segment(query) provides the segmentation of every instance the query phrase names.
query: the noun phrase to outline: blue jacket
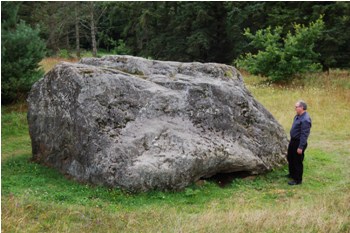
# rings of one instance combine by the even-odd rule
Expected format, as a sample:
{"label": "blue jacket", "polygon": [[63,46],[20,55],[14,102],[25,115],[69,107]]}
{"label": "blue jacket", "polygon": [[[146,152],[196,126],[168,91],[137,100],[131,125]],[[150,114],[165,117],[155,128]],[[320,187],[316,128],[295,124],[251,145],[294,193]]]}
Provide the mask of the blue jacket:
{"label": "blue jacket", "polygon": [[293,124],[291,129],[290,132],[291,140],[300,140],[300,142],[298,148],[303,149],[304,151],[305,145],[306,147],[308,136],[309,138],[310,131],[312,124],[311,119],[308,113],[306,112],[305,112],[301,115],[296,115],[294,118]]}

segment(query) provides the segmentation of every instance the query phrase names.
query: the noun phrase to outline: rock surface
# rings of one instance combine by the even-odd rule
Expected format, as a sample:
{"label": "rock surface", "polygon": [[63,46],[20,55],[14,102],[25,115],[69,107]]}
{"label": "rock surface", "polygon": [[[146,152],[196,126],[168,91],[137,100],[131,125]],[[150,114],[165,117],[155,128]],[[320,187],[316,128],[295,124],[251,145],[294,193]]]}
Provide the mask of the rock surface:
{"label": "rock surface", "polygon": [[153,190],[180,190],[201,178],[209,177],[218,173],[247,172],[251,174],[263,173],[286,162],[287,138],[283,129],[268,111],[254,99],[244,85],[241,76],[235,68],[223,64],[207,63],[187,63],[158,61],[129,56],[106,56],[102,58],[86,58],[77,63],[62,63],[58,65],[33,86],[28,99],[29,104],[28,119],[34,160],[41,163],[55,168],[79,181],[112,187],[117,187],[133,192]]}

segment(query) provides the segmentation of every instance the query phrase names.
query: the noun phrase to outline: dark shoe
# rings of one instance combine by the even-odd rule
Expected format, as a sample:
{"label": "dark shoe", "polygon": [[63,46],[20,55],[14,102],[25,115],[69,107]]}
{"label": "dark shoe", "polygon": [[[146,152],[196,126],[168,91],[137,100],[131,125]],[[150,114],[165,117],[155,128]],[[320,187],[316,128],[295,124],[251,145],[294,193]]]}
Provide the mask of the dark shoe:
{"label": "dark shoe", "polygon": [[292,180],[294,181],[289,181],[288,184],[291,185],[299,185],[303,182],[299,182]]}

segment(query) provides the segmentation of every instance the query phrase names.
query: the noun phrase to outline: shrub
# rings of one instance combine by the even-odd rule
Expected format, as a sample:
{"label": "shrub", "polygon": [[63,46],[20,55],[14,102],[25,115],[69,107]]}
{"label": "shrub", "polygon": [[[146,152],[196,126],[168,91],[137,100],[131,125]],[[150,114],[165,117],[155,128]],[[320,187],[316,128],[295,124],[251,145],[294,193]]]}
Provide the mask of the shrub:
{"label": "shrub", "polygon": [[72,58],[72,57],[68,50],[66,49],[60,49],[58,53],[58,57],[66,59],[68,59]]}
{"label": "shrub", "polygon": [[257,54],[248,53],[236,60],[236,65],[241,68],[245,69],[255,75],[260,75],[268,77],[272,82],[281,81],[289,81],[298,75],[307,72],[312,72],[320,70],[321,66],[320,64],[316,62],[319,55],[314,51],[315,43],[321,34],[324,24],[321,16],[316,22],[310,23],[308,27],[298,24],[294,24],[294,33],[290,32],[289,31],[285,37],[282,36],[283,27],[277,27],[272,30],[270,26],[266,29],[258,30],[255,35],[251,33],[249,29],[245,29],[245,36],[252,40],[251,44],[258,49]]}
{"label": "shrub", "polygon": [[126,45],[126,43],[121,39],[120,39],[117,41],[116,41],[112,39],[110,39],[110,42],[113,47],[114,48],[110,51],[114,54],[122,55],[129,54],[130,54],[130,51]]}
{"label": "shrub", "polygon": [[2,41],[1,64],[2,65],[1,72],[1,79],[2,91],[1,95],[2,99],[2,103],[9,103],[19,99],[23,99],[29,91],[33,83],[39,79],[43,75],[43,71],[39,67],[38,63],[41,61],[45,54],[45,43],[39,38],[39,29],[37,28],[33,29],[27,25],[22,21],[13,28],[2,28]]}

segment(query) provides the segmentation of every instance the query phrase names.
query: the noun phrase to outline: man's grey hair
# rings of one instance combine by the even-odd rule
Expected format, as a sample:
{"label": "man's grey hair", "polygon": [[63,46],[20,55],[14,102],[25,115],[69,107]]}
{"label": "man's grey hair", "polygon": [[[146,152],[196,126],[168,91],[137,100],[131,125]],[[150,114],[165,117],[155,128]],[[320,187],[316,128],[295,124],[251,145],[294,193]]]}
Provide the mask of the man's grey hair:
{"label": "man's grey hair", "polygon": [[305,101],[301,100],[298,101],[299,106],[303,108],[303,110],[307,110],[307,103],[306,105]]}

